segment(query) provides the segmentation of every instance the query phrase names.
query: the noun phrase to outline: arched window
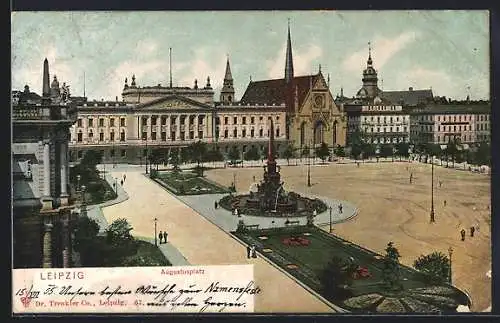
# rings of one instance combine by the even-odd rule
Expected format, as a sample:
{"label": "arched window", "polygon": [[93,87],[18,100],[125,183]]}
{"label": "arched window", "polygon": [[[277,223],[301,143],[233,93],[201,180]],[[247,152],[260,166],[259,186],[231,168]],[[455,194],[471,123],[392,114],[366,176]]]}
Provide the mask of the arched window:
{"label": "arched window", "polygon": [[324,127],[325,129],[323,122],[320,120],[316,122],[314,129],[314,144],[320,144],[324,142]]}
{"label": "arched window", "polygon": [[[335,145],[336,145],[337,139],[337,121],[336,119],[333,123],[332,128],[332,144]],[[372,127],[372,131],[373,133],[373,129]]]}
{"label": "arched window", "polygon": [[300,146],[304,146],[305,144],[305,127],[306,123],[304,122],[303,121],[300,127]]}

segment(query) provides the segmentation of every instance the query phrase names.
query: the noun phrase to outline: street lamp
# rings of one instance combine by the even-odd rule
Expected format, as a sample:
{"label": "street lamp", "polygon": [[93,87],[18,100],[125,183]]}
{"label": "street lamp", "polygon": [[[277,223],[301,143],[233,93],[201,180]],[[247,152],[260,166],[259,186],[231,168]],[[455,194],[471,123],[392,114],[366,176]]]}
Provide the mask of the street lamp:
{"label": "street lamp", "polygon": [[430,218],[430,222],[433,223],[435,222],[434,202],[434,167],[433,158],[431,155],[431,203]]}
{"label": "street lamp", "polygon": [[311,183],[310,168],[311,161],[310,160],[311,150],[311,146],[312,142],[310,141],[309,145],[308,154],[308,165],[307,182],[307,186],[310,187],[311,187]]}
{"label": "street lamp", "polygon": [[146,149],[145,164],[145,171],[147,175],[148,173],[148,153],[147,138],[147,134],[146,136],[145,143]]}
{"label": "street lamp", "polygon": [[451,285],[452,281],[452,258],[453,248],[451,246],[448,248],[449,258],[449,282]]}
{"label": "street lamp", "polygon": [[82,184],[81,189],[82,202],[81,207],[81,214],[85,216],[86,216],[85,194],[86,186]]}
{"label": "street lamp", "polygon": [[76,191],[80,191],[80,183],[81,175],[78,174],[76,177],[77,177],[77,184]]}
{"label": "street lamp", "polygon": [[329,218],[330,216],[329,221],[330,219],[329,224],[329,233],[333,232],[332,231],[332,206],[330,206],[329,209]]}
{"label": "street lamp", "polygon": [[154,229],[155,243],[156,248],[157,246],[157,223],[158,219],[156,218],[154,218]]}

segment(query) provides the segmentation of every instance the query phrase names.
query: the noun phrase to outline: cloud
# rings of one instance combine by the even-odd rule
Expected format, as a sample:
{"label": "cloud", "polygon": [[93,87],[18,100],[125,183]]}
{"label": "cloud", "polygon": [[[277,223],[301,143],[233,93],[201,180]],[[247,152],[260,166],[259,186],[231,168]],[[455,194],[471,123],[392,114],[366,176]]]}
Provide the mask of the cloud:
{"label": "cloud", "polygon": [[[293,55],[294,75],[310,75],[313,69],[312,62],[316,60],[321,57],[323,52],[321,47],[315,44],[310,44],[306,46],[307,50],[305,51],[292,51]],[[268,77],[274,79],[284,78],[285,63],[286,59],[286,45],[283,45],[279,52],[275,58],[266,62],[266,66],[268,67]]]}
{"label": "cloud", "polygon": [[144,40],[140,40],[137,44],[136,48],[135,49],[136,53],[141,56],[148,56],[154,53],[158,47],[158,45],[154,40],[150,39],[146,39]]}
{"label": "cloud", "polygon": [[[374,65],[376,69],[380,69],[396,54],[417,39],[420,35],[420,33],[415,31],[408,31],[398,35],[396,38],[385,38],[379,37],[374,39],[372,46],[372,57],[374,61]],[[342,68],[347,71],[358,72],[364,69],[368,55],[367,48],[363,48],[347,57],[342,64]]]}

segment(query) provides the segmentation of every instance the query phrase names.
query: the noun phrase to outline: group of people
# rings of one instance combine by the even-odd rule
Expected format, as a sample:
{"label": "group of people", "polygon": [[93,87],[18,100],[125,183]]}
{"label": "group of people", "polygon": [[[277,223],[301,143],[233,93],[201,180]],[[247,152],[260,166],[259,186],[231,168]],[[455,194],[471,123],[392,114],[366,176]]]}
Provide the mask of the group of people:
{"label": "group of people", "polygon": [[159,239],[159,243],[162,244],[167,243],[167,238],[168,234],[165,230],[164,232],[160,231],[158,235]]}
{"label": "group of people", "polygon": [[256,253],[256,249],[255,245],[247,245],[246,250],[247,248],[247,259],[253,258],[257,258]]}
{"label": "group of people", "polygon": [[[470,232],[470,237],[474,237],[475,232],[476,230],[479,231],[479,225],[475,225],[477,226],[472,226],[469,228]],[[463,228],[460,232],[461,236],[461,241],[465,241],[466,234],[466,230],[464,229]]]}

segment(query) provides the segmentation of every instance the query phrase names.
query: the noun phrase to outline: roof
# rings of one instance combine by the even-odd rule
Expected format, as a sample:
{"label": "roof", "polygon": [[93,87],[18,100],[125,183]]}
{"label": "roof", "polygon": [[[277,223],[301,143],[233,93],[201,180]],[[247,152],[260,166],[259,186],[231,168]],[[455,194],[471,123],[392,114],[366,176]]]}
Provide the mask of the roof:
{"label": "roof", "polygon": [[480,114],[485,113],[483,114],[491,113],[491,104],[451,104],[431,105],[421,108],[413,110],[413,113],[418,114],[456,114],[458,113],[463,114],[467,113],[476,114]]}
{"label": "roof", "polygon": [[[240,101],[243,104],[265,104],[269,105],[276,104],[286,104],[287,85],[284,79],[273,79],[271,80],[255,81],[250,83]],[[302,105],[311,87],[311,83],[315,83],[320,76],[320,74],[310,75],[294,77],[292,82],[295,92],[295,87],[297,87],[298,100],[299,106]]]}
{"label": "roof", "polygon": [[408,105],[415,106],[420,103],[426,103],[430,102],[433,98],[432,90],[429,89],[425,90],[419,90],[397,91],[383,91],[380,95],[380,97],[389,101],[393,103],[402,103]]}

